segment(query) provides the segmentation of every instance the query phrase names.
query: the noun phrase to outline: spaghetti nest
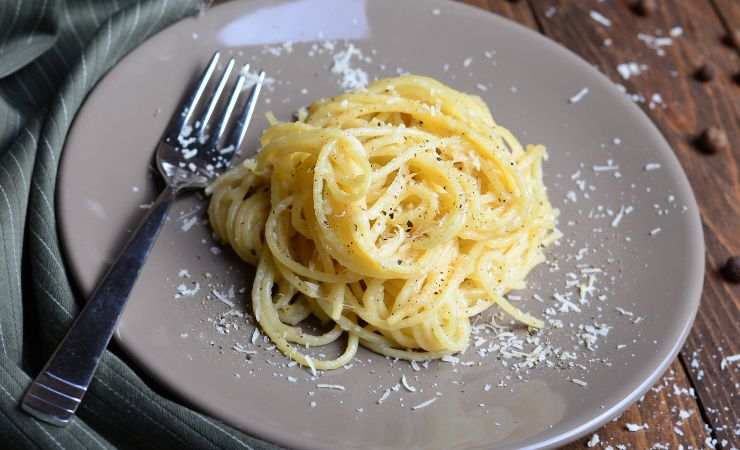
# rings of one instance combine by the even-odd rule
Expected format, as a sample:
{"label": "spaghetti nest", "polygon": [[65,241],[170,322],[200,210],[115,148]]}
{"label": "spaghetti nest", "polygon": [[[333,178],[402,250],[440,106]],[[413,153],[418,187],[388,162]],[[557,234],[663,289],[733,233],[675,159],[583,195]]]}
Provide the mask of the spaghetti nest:
{"label": "spaghetti nest", "polygon": [[[494,305],[529,327],[542,327],[542,321],[514,307],[503,296],[511,290],[524,288],[526,274],[544,259],[543,249],[557,238],[555,227],[557,214],[548,201],[540,167],[546,155],[543,145],[522,146],[508,130],[496,124],[481,98],[458,92],[430,78],[408,75],[374,82],[367,89],[313,102],[302,119],[293,123],[275,123],[262,135],[262,151],[218,178],[210,188],[209,218],[215,233],[245,261],[258,267],[252,290],[252,306],[257,322],[282,352],[299,363],[314,369],[333,369],[350,362],[360,344],[381,354],[404,359],[427,359],[465,350],[469,341],[471,317]],[[299,351],[298,347],[322,346],[340,338],[345,332],[348,336],[346,350],[336,359],[317,360]],[[321,335],[307,334],[298,324],[312,316],[334,327]]]}

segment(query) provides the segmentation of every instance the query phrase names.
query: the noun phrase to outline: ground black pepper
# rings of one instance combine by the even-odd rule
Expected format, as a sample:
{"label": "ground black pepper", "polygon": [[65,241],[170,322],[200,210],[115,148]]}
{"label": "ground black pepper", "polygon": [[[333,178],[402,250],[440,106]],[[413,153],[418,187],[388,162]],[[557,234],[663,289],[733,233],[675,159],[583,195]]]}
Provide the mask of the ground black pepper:
{"label": "ground black pepper", "polygon": [[695,78],[699,81],[703,82],[707,82],[711,81],[715,78],[716,74],[716,70],[714,65],[710,63],[704,63],[696,70],[695,74]]}
{"label": "ground black pepper", "polygon": [[733,256],[728,258],[721,270],[723,277],[728,281],[734,283],[740,283],[740,256]]}
{"label": "ground black pepper", "polygon": [[654,13],[657,9],[657,2],[654,0],[637,0],[633,6],[633,10],[639,15],[644,16],[648,16]]}
{"label": "ground black pepper", "polygon": [[714,154],[721,150],[726,150],[729,146],[729,140],[725,131],[717,126],[711,126],[704,131],[697,142],[699,149],[704,152],[710,154]]}
{"label": "ground black pepper", "polygon": [[740,49],[740,29],[733,29],[728,35],[726,39],[727,44],[737,49]]}

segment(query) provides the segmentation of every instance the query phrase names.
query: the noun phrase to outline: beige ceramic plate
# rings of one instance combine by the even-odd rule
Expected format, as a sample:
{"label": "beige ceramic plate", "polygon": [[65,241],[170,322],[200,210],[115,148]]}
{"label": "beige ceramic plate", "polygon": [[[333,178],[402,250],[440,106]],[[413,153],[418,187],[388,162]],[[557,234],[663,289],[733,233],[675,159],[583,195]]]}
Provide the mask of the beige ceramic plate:
{"label": "beige ceramic plate", "polygon": [[[350,369],[321,374],[317,380],[299,367],[292,367],[253,331],[249,314],[239,317],[248,302],[249,270],[228,250],[215,247],[203,214],[206,203],[201,196],[186,197],[175,208],[132,295],[116,336],[120,344],[140,365],[183,400],[246,431],[283,445],[298,448],[521,448],[560,445],[599,427],[639,397],[664,371],[684,341],[698,305],[703,274],[703,241],[698,213],[690,187],[673,153],[649,119],[605,78],[579,58],[537,34],[481,10],[442,1],[259,0],[228,3],[162,31],[124,59],[95,89],[78,115],[67,142],[58,191],[60,227],[69,265],[82,293],[89,292],[156,192],[149,164],[151,152],[181,94],[217,47],[266,70],[274,80],[264,93],[244,151],[253,152],[268,109],[282,119],[317,97],[337,94],[341,77],[331,72],[332,56],[353,44],[364,56],[352,55],[351,65],[379,78],[403,71],[429,75],[486,99],[498,121],[513,130],[526,143],[546,143],[550,154],[545,171],[552,201],[561,211],[561,229],[566,236],[549,251],[550,262],[533,272],[529,289],[511,298],[523,308],[548,319],[549,329],[535,342],[518,331],[511,335],[482,330],[458,363],[433,362],[417,371],[405,362],[388,360],[362,350]],[[192,296],[174,298],[179,284],[191,289],[197,281],[201,289]],[[589,91],[576,103],[568,100],[586,87]],[[318,383],[344,386],[344,391],[317,387]],[[415,392],[398,385],[403,375]],[[422,409],[411,409],[435,397],[434,403]]]}

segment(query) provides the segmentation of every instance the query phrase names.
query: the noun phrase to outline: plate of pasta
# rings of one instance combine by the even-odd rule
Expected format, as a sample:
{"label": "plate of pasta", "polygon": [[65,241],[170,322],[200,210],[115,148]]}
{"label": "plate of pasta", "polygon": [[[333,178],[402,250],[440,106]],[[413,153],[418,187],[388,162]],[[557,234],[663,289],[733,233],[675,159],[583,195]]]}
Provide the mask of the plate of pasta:
{"label": "plate of pasta", "polygon": [[115,337],[132,359],[182,400],[249,433],[289,448],[541,448],[565,444],[612,419],[647,390],[669,365],[683,343],[697,309],[703,277],[703,236],[694,196],[671,149],[649,119],[605,77],[575,55],[531,31],[473,7],[442,1],[259,1],[231,1],[169,27],[129,54],[100,82],[79,113],[65,146],[58,185],[58,216],[66,260],[81,293],[89,292],[157,191],[148,157],[179,95],[215,48],[268,73],[254,123],[233,167],[201,192],[185,197],[174,207],[119,324]]}

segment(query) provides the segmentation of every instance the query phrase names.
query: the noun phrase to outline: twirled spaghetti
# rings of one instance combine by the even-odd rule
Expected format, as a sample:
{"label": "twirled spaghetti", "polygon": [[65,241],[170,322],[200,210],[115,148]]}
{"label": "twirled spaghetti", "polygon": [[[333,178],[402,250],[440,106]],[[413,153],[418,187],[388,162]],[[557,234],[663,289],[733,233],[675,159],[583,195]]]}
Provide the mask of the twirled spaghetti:
{"label": "twirled spaghetti", "polygon": [[[350,362],[360,344],[382,354],[405,359],[429,359],[464,350],[469,343],[470,318],[494,304],[517,320],[531,327],[541,327],[543,322],[513,306],[503,297],[509,290],[525,288],[525,277],[532,268],[544,260],[543,249],[558,237],[555,225],[557,214],[548,201],[540,167],[546,154],[543,145],[522,146],[508,130],[496,124],[481,98],[458,92],[430,78],[408,75],[374,82],[367,89],[317,101],[309,107],[307,116],[294,123],[275,123],[262,135],[262,151],[218,178],[210,188],[209,220],[219,239],[229,244],[243,260],[258,267],[252,291],[252,307],[259,325],[282,352],[302,365],[317,369],[333,369]],[[322,346],[340,338],[345,332],[348,336],[346,351],[335,359],[317,360],[299,351],[298,346]],[[311,315],[334,325],[332,330],[320,335],[309,335],[298,325]]]}

